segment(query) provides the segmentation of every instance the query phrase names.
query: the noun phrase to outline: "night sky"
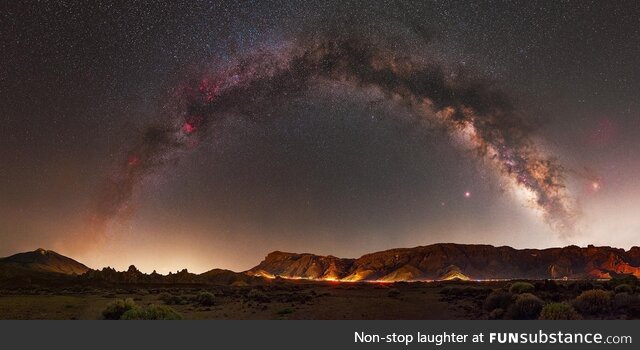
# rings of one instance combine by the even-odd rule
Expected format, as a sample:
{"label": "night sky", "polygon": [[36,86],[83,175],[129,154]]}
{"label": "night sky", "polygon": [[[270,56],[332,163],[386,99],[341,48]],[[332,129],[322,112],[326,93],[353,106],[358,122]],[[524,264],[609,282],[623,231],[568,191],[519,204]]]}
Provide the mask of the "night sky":
{"label": "night sky", "polygon": [[133,263],[142,271],[164,273],[184,268],[200,273],[214,267],[244,270],[256,265],[269,251],[278,250],[355,257],[378,250],[446,242],[509,245],[517,248],[596,244],[630,248],[640,240],[640,1],[407,2],[187,1],[168,2],[18,1],[0,4],[0,257],[40,247],[58,251],[97,269],[107,265],[122,269]]}

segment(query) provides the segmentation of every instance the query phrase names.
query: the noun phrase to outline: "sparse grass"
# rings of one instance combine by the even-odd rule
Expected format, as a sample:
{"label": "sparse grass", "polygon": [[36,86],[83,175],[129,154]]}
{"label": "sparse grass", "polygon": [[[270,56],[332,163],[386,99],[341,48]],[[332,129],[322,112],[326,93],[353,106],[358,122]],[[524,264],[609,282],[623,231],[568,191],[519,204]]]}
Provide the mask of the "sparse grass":
{"label": "sparse grass", "polygon": [[[422,319],[427,318],[450,319],[488,319],[531,318],[518,315],[514,312],[516,299],[523,294],[512,294],[507,291],[515,282],[511,281],[481,282],[458,282],[395,284],[385,284],[382,290],[371,284],[348,284],[350,289],[336,288],[342,284],[299,282],[286,282],[280,284],[256,285],[252,288],[238,288],[226,286],[190,286],[170,285],[147,289],[149,293],[140,292],[140,286],[124,289],[120,286],[112,287],[88,288],[80,294],[67,294],[69,287],[49,290],[54,295],[40,295],[41,287],[30,289],[0,291],[0,318],[15,319],[104,319],[102,313],[110,302],[124,303],[126,298],[140,298],[135,303],[139,309],[145,309],[146,305],[169,303],[184,319]],[[556,281],[552,282],[536,281],[534,295],[543,301],[543,307],[538,317],[542,319],[572,319],[576,315],[553,304],[563,303],[574,307],[576,312],[584,318],[631,319],[640,318],[640,293],[636,293],[636,284],[608,281],[597,284],[602,288],[598,293],[608,293],[610,301],[608,307],[590,314],[579,308],[577,296],[581,294],[576,287],[579,281]],[[212,292],[215,296],[215,306],[200,305],[197,301],[198,293],[203,291]],[[159,318],[157,312],[138,311],[129,313],[128,318]],[[614,295],[615,288],[623,284],[631,286],[634,293],[620,292],[629,288],[621,286]],[[400,291],[399,298],[387,297],[395,287]],[[584,285],[596,286],[593,281],[584,281]],[[110,299],[104,298],[112,293],[118,297]]]}
{"label": "sparse grass", "polygon": [[442,288],[440,292],[442,294],[450,296],[462,297],[466,297],[475,296],[483,294],[489,294],[492,290],[487,288],[474,286],[466,286],[462,287],[456,286],[447,286]]}
{"label": "sparse grass", "polygon": [[0,293],[0,319],[46,319],[51,320],[78,318],[102,318],[101,312],[104,308],[105,301],[96,296],[90,299],[83,296],[73,295],[58,295],[48,296],[16,294]]}

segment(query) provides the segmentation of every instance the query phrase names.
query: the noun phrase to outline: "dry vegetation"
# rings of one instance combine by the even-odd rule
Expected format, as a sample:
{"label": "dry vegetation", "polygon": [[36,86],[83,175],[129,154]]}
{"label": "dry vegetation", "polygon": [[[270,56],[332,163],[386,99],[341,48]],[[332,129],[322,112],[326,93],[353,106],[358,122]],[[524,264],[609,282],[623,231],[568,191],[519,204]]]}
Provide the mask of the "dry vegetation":
{"label": "dry vegetation", "polygon": [[274,280],[260,286],[171,286],[127,285],[102,287],[76,286],[65,288],[43,288],[35,287],[0,291],[0,319],[7,319],[539,319],[630,319],[640,317],[640,292],[636,278],[597,282],[589,281],[448,282],[383,284],[379,283],[342,283]]}

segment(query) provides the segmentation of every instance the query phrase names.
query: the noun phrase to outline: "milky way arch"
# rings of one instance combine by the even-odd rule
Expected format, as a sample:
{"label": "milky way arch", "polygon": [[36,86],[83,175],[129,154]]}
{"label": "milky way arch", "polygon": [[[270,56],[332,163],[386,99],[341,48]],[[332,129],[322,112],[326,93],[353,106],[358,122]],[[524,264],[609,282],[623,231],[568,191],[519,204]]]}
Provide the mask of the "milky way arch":
{"label": "milky way arch", "polygon": [[452,134],[463,135],[476,151],[475,153],[493,167],[518,190],[526,194],[528,203],[541,212],[545,221],[558,232],[568,232],[574,228],[575,218],[572,202],[565,187],[562,167],[538,149],[530,137],[531,125],[516,113],[505,96],[481,83],[454,79],[446,75],[440,66],[428,63],[378,47],[369,41],[360,39],[318,40],[270,51],[263,51],[248,55],[219,71],[206,74],[185,84],[178,90],[177,111],[169,123],[148,125],[131,147],[118,169],[106,182],[97,198],[92,219],[93,232],[97,234],[127,207],[135,188],[146,176],[163,168],[167,162],[178,158],[207,136],[207,131],[214,124],[232,113],[256,119],[268,118],[259,112],[277,99],[306,91],[313,83],[324,79],[347,82],[357,87],[378,89],[390,99],[407,105],[421,117],[439,125]]}

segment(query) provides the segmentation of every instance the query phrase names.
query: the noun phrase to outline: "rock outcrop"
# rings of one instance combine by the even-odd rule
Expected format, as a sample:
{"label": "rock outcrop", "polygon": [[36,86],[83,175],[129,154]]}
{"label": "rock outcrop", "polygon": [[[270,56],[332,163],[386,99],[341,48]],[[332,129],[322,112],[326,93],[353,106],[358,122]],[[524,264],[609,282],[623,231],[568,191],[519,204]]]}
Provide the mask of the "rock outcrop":
{"label": "rock outcrop", "polygon": [[342,280],[349,281],[371,280],[392,281],[467,279],[483,280],[494,279],[587,279],[610,278],[620,274],[629,274],[640,278],[640,248],[634,247],[628,251],[619,248],[589,246],[585,248],[574,246],[544,249],[516,249],[505,246],[450,244],[433,244],[435,245],[395,249],[368,254],[356,259],[343,259],[332,256],[324,256],[279,252],[270,253],[261,263],[247,272],[248,275],[271,277]]}

